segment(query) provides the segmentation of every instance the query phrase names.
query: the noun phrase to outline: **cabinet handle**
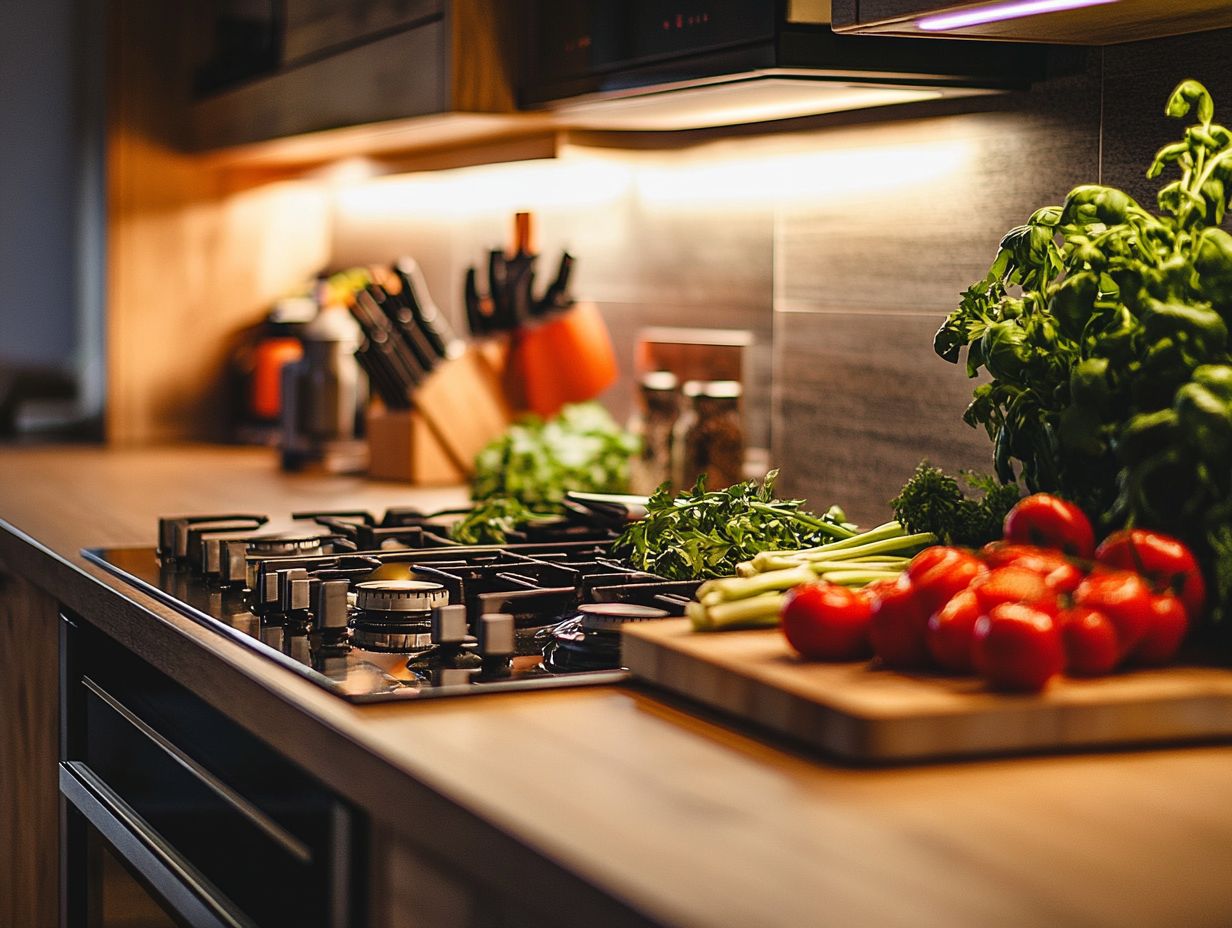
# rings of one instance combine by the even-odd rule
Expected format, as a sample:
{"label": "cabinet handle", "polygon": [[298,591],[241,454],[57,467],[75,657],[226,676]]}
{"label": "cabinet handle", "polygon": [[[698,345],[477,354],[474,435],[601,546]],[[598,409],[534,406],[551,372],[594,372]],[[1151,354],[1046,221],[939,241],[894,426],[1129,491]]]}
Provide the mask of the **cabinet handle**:
{"label": "cabinet handle", "polygon": [[304,864],[312,864],[312,854],[308,846],[293,835],[154,729],[88,676],[82,676],[81,683],[113,710],[183,767],[235,811]]}
{"label": "cabinet handle", "polygon": [[147,822],[84,763],[68,761],[60,763],[59,782],[61,795],[96,829],[125,861],[137,870],[175,914],[187,924],[204,928],[255,928],[255,923],[245,916],[151,827]]}

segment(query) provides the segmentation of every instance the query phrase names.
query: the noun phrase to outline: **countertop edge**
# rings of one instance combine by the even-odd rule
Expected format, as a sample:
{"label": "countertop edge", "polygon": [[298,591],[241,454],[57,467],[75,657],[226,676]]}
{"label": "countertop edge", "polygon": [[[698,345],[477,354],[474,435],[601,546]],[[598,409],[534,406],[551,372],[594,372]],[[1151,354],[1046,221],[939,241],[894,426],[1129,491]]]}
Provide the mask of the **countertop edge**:
{"label": "countertop edge", "polygon": [[[461,862],[499,856],[502,868],[485,868],[482,876],[496,889],[526,904],[567,897],[572,910],[595,926],[666,924],[598,887],[594,873],[584,876],[569,869],[568,863],[535,846],[444,789],[420,771],[409,770],[382,754],[379,747],[347,732],[347,714],[368,711],[318,691],[316,687],[171,610],[141,592],[120,590],[116,579],[83,559],[76,563],[0,517],[0,565],[17,572],[72,613],[89,616],[91,623],[160,671],[178,677],[191,667],[199,684],[193,692],[373,818],[375,822],[454,868]],[[278,685],[266,685],[252,673],[256,670]],[[400,802],[389,803],[390,794],[402,792]]]}

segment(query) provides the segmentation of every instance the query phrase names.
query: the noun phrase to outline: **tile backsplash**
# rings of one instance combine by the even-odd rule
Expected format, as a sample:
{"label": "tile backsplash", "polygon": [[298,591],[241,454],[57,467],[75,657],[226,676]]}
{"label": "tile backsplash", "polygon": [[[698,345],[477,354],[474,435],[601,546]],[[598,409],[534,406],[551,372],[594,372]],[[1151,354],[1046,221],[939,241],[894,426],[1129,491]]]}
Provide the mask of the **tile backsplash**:
{"label": "tile backsplash", "polygon": [[[1232,107],[1232,76],[1221,54],[1232,32],[1213,32],[1089,51],[1076,70],[1022,92],[803,121],[796,131],[711,139],[665,151],[568,144],[554,161],[513,166],[519,173],[500,175],[498,169],[372,181],[335,195],[333,261],[336,266],[413,254],[422,262],[437,300],[460,323],[462,274],[468,264],[482,264],[488,248],[506,246],[514,209],[535,211],[544,276],[562,247],[579,257],[574,295],[598,303],[608,321],[624,373],[630,373],[637,331],[651,325],[742,329],[754,336],[745,411],[752,443],[769,446],[783,493],[807,497],[818,509],[837,502],[856,520],[871,523],[889,516],[888,502],[922,457],[950,469],[991,469],[991,443],[960,421],[973,383],[931,351],[932,335],[963,289],[984,275],[1001,236],[1043,205],[1059,203],[1074,185],[1103,180],[1150,202],[1155,188],[1141,176],[1154,151],[1176,133],[1162,114],[1167,93],[1189,75],[1207,82],[1219,103]],[[627,380],[603,398],[620,417],[629,413],[631,393]]]}

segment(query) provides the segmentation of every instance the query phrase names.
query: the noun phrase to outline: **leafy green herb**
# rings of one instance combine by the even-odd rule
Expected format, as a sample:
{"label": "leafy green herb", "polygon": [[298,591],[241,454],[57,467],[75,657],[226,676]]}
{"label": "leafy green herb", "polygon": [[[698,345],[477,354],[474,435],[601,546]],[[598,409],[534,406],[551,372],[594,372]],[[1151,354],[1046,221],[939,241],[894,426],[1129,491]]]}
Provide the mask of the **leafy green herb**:
{"label": "leafy green herb", "polygon": [[827,540],[842,539],[857,534],[855,527],[847,523],[841,510],[833,508],[821,517],[802,509],[803,500],[776,500],[772,490],[778,471],[770,471],[761,484],[752,479],[721,490],[706,491],[704,473],[690,491],[675,495],[665,483],[649,499],[646,518],[631,524],[614,544],[613,553],[630,561],[637,568],[673,579],[702,579],[732,576],[740,562],[752,560],[759,552],[807,548]]}
{"label": "leafy green herb", "polygon": [[933,346],[941,357],[957,363],[964,348],[970,377],[985,369],[992,379],[977,388],[964,417],[972,427],[984,427],[993,444],[996,475],[1005,483],[1020,477],[1029,491],[1050,491],[1071,499],[1110,528],[1131,524],[1178,534],[1204,559],[1215,589],[1232,592],[1232,395],[1226,389],[1232,375],[1228,333],[1232,320],[1232,236],[1221,228],[1232,189],[1232,131],[1213,122],[1214,104],[1205,86],[1187,79],[1175,89],[1164,112],[1171,118],[1197,117],[1180,140],[1161,149],[1146,173],[1151,179],[1173,170],[1180,176],[1158,190],[1156,215],[1119,190],[1097,185],[1077,186],[1060,206],[1042,208],[1005,236],[987,277],[971,286],[937,333]]}
{"label": "leafy green herb", "polygon": [[519,501],[508,497],[493,497],[479,503],[460,521],[451,527],[450,536],[455,540],[467,545],[505,544],[509,533],[518,530],[544,515],[533,512]]}
{"label": "leafy green herb", "polygon": [[482,449],[476,457],[471,492],[473,498],[509,497],[536,511],[558,511],[560,502],[568,490],[588,492],[627,492],[629,459],[638,449],[637,439],[620,428],[602,407],[594,403],[567,405],[557,416],[546,421],[532,416],[512,425],[505,434]]}
{"label": "leafy green herb", "polygon": [[930,532],[945,544],[979,547],[1000,537],[1005,516],[1022,495],[1016,483],[1000,484],[993,477],[963,472],[963,477],[970,488],[983,492],[979,500],[965,495],[957,480],[923,461],[891,504],[900,523],[910,532]]}

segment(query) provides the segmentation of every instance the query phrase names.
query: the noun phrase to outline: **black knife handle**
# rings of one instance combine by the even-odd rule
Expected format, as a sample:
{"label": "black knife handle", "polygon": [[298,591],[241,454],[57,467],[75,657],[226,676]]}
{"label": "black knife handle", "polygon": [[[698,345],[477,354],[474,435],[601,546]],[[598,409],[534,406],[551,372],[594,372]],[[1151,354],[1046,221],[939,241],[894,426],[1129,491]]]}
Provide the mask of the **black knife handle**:
{"label": "black knife handle", "polygon": [[369,286],[366,290],[373,301],[390,321],[393,334],[398,337],[417,363],[425,372],[431,370],[440,358],[433,345],[417,325],[411,310],[399,298],[389,294],[379,287]]}
{"label": "black knife handle", "polygon": [[459,340],[448,320],[432,298],[420,266],[412,258],[404,257],[396,263],[394,270],[402,284],[403,300],[411,310],[415,322],[439,357],[443,359],[450,357],[451,347]]}

